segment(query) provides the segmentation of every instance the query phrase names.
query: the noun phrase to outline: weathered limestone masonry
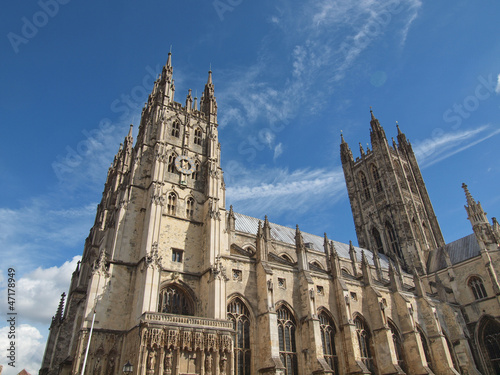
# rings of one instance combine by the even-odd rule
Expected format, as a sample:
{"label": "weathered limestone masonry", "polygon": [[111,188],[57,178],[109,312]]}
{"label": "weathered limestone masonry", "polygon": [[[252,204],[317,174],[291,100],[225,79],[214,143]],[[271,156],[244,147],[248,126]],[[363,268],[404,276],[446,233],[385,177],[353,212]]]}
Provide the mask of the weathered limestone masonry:
{"label": "weathered limestone masonry", "polygon": [[389,145],[381,124],[371,112],[372,150],[360,148],[361,157],[355,159],[342,136],[341,159],[360,248],[301,231],[299,226],[293,229],[243,215],[226,208],[217,119],[217,105],[211,71],[199,102],[189,91],[184,105],[174,101],[174,85],[171,53],[144,107],[135,146],[131,127],[110,168],[94,224],[85,244],[82,260],[74,272],[67,299],[64,294],[52,323],[40,374],[80,374],[119,375],[128,361],[137,375],[364,374],[500,374],[500,314],[499,257],[500,227],[495,218],[491,226],[479,202],[475,202],[465,185],[466,209],[474,233],[457,241],[445,244],[412,148],[398,126],[397,141]]}

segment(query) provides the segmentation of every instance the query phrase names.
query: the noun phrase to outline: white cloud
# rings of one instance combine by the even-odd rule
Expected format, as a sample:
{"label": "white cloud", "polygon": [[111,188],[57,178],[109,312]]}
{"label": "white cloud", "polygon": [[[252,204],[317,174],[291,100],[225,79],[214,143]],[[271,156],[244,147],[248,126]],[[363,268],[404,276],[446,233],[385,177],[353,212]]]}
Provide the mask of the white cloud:
{"label": "white cloud", "polygon": [[496,93],[499,94],[500,94],[500,73],[497,77],[497,84],[495,90]]}
{"label": "white cloud", "polygon": [[235,208],[239,212],[259,217],[271,212],[276,215],[285,212],[300,213],[324,205],[325,199],[330,203],[334,202],[344,196],[345,188],[343,173],[341,167],[331,170],[319,169],[311,170],[307,169],[290,172],[282,169],[261,169],[253,172],[241,170],[237,186],[227,188],[227,199]]}
{"label": "white cloud", "polygon": [[478,144],[500,133],[500,129],[488,125],[484,125],[474,129],[464,130],[449,133],[445,133],[440,129],[436,129],[435,134],[432,138],[416,142],[413,148],[421,168],[425,168],[452,156]]}
{"label": "white cloud", "polygon": [[[42,268],[40,267],[18,279],[16,283],[16,302],[15,306],[19,319],[25,322],[48,325],[56,312],[60,300],[60,296],[63,292],[67,293],[73,271],[76,269],[77,263],[82,257],[76,255],[71,261],[67,261],[59,267]],[[8,306],[4,303],[1,307],[2,314],[6,315]],[[2,289],[1,294],[6,296],[6,289]]]}
{"label": "white cloud", "polygon": [[16,327],[15,336],[15,367],[9,366],[6,353],[9,353],[11,339],[8,338],[9,330],[10,326],[0,327],[0,345],[1,361],[4,367],[3,368],[2,375],[14,375],[19,373],[22,369],[26,369],[27,372],[31,374],[37,374],[40,368],[45,346],[45,341],[39,330],[36,328],[27,324],[21,324]]}
{"label": "white cloud", "polygon": [[273,161],[274,160],[276,160],[283,152],[283,146],[281,142],[279,144],[275,146],[274,151]]}

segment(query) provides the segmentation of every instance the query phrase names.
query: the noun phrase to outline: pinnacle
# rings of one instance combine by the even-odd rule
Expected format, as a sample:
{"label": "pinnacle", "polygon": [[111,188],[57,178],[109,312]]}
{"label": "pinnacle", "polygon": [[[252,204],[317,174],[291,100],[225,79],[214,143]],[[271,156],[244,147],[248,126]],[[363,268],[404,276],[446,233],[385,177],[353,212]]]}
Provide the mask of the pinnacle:
{"label": "pinnacle", "polygon": [[470,204],[475,204],[475,202],[473,198],[468,189],[468,186],[464,183],[462,183],[462,187],[464,190],[466,196],[467,202],[470,206]]}

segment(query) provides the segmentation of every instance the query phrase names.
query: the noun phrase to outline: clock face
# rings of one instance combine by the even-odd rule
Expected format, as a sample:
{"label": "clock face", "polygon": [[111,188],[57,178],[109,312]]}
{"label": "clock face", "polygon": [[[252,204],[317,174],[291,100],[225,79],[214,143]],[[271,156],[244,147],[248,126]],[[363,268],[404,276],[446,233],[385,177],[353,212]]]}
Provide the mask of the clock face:
{"label": "clock face", "polygon": [[189,157],[185,155],[179,155],[175,160],[175,165],[177,170],[182,173],[186,175],[189,175],[193,173],[195,168],[195,164],[192,158]]}

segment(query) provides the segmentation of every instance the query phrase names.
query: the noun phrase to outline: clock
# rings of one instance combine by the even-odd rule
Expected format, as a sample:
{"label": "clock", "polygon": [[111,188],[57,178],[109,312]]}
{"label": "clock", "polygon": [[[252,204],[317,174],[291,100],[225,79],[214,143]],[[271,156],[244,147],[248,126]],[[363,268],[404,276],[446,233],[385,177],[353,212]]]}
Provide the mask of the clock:
{"label": "clock", "polygon": [[195,165],[194,160],[186,155],[179,155],[175,160],[175,166],[178,171],[186,175],[189,175],[193,173],[195,169]]}

